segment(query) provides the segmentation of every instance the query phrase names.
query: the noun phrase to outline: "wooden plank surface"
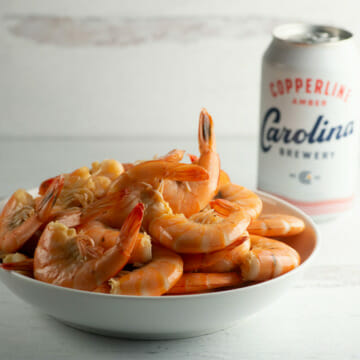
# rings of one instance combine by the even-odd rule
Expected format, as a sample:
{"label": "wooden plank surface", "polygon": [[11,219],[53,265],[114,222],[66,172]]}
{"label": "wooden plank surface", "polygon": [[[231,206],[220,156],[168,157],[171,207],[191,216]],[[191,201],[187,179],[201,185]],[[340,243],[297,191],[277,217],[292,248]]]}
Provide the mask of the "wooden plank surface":
{"label": "wooden plank surface", "polygon": [[120,2],[64,1],[59,3],[40,0],[30,2],[22,1],[2,1],[0,8],[0,135],[118,135],[150,134],[155,136],[173,134],[190,135],[201,106],[206,106],[218,121],[217,133],[225,135],[255,135],[257,131],[261,58],[271,39],[271,31],[275,25],[288,22],[313,21],[346,27],[355,32],[360,31],[360,26],[354,14],[360,10],[360,3],[355,0],[348,0],[345,7],[341,2],[329,5],[326,1],[305,0],[298,3],[280,0],[264,1],[176,1],[170,3],[160,0],[148,4],[145,0]]}
{"label": "wooden plank surface", "polygon": [[0,302],[2,309],[0,323],[0,354],[3,359],[11,360],[54,359],[123,359],[233,359],[237,358],[246,359],[355,359],[360,359],[360,345],[358,341],[358,334],[360,330],[360,311],[358,305],[360,298],[360,287],[341,288],[318,287],[309,289],[294,288],[272,305],[234,327],[214,334],[191,339],[167,341],[133,341],[109,338],[88,334],[68,327],[39,312],[15,297],[0,284]]}

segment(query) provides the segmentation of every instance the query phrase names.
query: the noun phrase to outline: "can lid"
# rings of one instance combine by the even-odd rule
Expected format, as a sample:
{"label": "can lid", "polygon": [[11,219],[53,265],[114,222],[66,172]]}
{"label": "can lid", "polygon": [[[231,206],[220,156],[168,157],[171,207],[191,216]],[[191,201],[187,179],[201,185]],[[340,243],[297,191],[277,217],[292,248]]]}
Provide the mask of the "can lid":
{"label": "can lid", "polygon": [[339,28],[325,25],[305,24],[297,23],[299,24],[287,24],[281,25],[275,28],[273,32],[273,35],[276,39],[287,42],[302,45],[318,45],[323,44],[334,43],[352,38],[353,34],[346,30]]}

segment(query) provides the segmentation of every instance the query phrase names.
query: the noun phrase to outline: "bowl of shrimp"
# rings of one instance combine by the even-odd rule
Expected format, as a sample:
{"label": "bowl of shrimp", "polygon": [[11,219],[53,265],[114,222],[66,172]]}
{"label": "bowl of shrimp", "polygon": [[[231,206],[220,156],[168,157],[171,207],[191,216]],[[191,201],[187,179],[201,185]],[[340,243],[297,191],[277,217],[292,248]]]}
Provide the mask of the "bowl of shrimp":
{"label": "bowl of shrimp", "polygon": [[182,162],[186,151],[176,149],[161,157],[132,163],[122,163],[116,160],[106,160],[46,179],[33,191],[18,190],[8,199],[1,203],[0,228],[0,280],[17,296],[47,314],[75,328],[104,335],[130,338],[159,339],[182,338],[207,334],[232,326],[270,304],[293,285],[318,248],[319,234],[315,224],[305,213],[288,203],[267,193],[251,190],[231,182],[229,175],[221,168],[216,146],[213,120],[206,110],[202,108],[199,119],[199,156],[189,154],[190,163]]}

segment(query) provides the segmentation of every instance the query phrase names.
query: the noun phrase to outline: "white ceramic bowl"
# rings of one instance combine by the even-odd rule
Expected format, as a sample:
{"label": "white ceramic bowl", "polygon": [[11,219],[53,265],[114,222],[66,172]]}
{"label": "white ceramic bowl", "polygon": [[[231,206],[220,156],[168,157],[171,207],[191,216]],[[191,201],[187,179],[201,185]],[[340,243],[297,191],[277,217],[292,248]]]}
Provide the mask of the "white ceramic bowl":
{"label": "white ceramic bowl", "polygon": [[165,339],[191,337],[214,332],[231,326],[270,304],[292,286],[309,262],[318,246],[319,234],[316,226],[310,218],[297,208],[282,200],[262,192],[258,192],[264,203],[264,213],[275,212],[282,212],[302,218],[306,224],[306,230],[301,234],[288,239],[287,242],[299,252],[303,263],[297,268],[277,278],[261,283],[237,289],[205,294],[162,297],[144,297],[109,295],[75,290],[47,284],[18,274],[0,269],[0,278],[11,291],[25,301],[51,316],[71,326],[90,332],[119,337],[151,339]]}

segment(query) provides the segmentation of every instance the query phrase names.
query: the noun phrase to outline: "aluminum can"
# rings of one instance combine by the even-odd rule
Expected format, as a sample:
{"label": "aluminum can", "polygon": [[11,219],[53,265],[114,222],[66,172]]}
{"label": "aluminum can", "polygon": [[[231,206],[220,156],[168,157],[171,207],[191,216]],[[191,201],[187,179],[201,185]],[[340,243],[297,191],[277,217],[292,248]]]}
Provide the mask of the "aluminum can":
{"label": "aluminum can", "polygon": [[359,129],[359,70],[360,66],[358,50],[352,34],[345,30],[330,26],[303,24],[288,24],[277,27],[273,33],[273,40],[263,56],[260,116],[260,132],[258,164],[258,188],[281,197],[302,209],[316,220],[326,220],[337,216],[351,209],[355,195],[355,186],[357,182]]}

